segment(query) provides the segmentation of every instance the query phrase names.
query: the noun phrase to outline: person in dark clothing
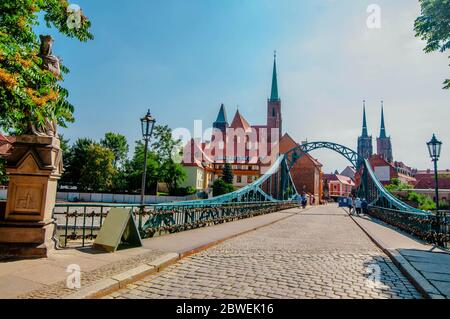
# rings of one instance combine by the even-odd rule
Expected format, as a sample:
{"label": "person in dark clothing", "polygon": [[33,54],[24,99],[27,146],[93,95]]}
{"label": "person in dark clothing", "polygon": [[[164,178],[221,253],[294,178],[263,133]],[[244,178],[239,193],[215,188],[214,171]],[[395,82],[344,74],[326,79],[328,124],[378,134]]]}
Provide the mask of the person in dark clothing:
{"label": "person in dark clothing", "polygon": [[366,215],[368,214],[368,203],[366,199],[363,199],[361,203],[361,205],[362,213]]}

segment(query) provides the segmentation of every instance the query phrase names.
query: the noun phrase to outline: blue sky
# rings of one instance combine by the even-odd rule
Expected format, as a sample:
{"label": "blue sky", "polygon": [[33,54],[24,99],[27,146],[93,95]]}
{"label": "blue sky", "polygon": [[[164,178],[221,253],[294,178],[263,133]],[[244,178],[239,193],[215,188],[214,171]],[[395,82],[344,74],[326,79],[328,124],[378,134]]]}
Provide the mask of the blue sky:
{"label": "blue sky", "polygon": [[[64,85],[70,92],[70,100],[76,107],[76,122],[61,132],[73,142],[77,138],[86,136],[99,139],[109,130],[127,135],[130,144],[140,137],[139,119],[149,107],[160,124],[168,124],[171,128],[185,127],[192,130],[194,120],[203,120],[206,126],[214,121],[221,103],[225,103],[229,117],[233,116],[237,106],[251,124],[265,124],[266,100],[270,92],[273,49],[278,51],[279,92],[283,102],[284,129],[298,140],[332,140],[356,149],[356,140],[361,128],[362,99],[367,99],[369,129],[374,136],[378,135],[381,98],[385,100],[387,129],[393,140],[395,159],[419,168],[431,167],[425,145],[435,131],[444,142],[450,142],[449,109],[450,92],[441,90],[443,80],[448,76],[447,57],[441,54],[425,55],[422,51],[423,43],[414,37],[413,23],[419,12],[419,5],[413,0],[343,0],[339,1],[329,0],[132,0],[128,1],[74,0],[91,20],[95,40],[85,43],[62,37],[42,26],[36,32],[52,34],[55,38],[54,51],[72,71],[66,77]],[[336,154],[320,151],[313,154],[325,165],[325,171],[343,168],[347,163]],[[367,29],[367,6],[375,2],[381,6],[381,29]],[[441,167],[450,167],[450,156],[444,145]]]}

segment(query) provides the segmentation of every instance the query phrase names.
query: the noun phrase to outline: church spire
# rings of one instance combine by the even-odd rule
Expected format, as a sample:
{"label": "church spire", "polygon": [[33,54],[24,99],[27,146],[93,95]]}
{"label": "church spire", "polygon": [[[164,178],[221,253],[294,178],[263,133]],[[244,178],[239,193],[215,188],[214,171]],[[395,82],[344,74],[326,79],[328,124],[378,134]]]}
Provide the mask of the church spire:
{"label": "church spire", "polygon": [[275,101],[279,101],[278,89],[277,76],[276,57],[276,50],[274,53],[274,62],[273,71],[272,84],[270,101],[274,102]]}
{"label": "church spire", "polygon": [[387,137],[386,132],[385,126],[384,111],[384,101],[381,101],[381,123],[380,138],[385,138]]}
{"label": "church spire", "polygon": [[366,102],[364,99],[363,104],[363,122],[362,133],[362,137],[368,137],[367,121],[366,118]]}

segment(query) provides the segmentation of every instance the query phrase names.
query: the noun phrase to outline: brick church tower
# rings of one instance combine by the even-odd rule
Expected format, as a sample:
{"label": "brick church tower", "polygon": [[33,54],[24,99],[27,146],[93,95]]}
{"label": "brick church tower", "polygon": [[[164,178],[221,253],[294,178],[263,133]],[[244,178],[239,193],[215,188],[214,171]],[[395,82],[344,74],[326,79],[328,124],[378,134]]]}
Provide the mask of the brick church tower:
{"label": "brick church tower", "polygon": [[267,125],[270,136],[270,132],[272,128],[279,128],[279,138],[283,137],[282,136],[282,124],[281,105],[281,101],[278,94],[277,72],[276,59],[276,52],[274,55],[274,61],[272,81],[271,95],[268,101]]}
{"label": "brick church tower", "polygon": [[369,136],[368,133],[366,115],[365,101],[363,101],[364,106],[363,107],[363,123],[362,134],[358,139],[358,149],[357,151],[360,156],[365,159],[369,159],[372,156],[373,152],[372,136]]}
{"label": "brick church tower", "polygon": [[393,154],[392,147],[391,138],[387,136],[385,127],[384,110],[384,102],[382,101],[381,125],[380,134],[379,138],[377,138],[377,154],[379,155],[388,162],[391,163],[393,162]]}

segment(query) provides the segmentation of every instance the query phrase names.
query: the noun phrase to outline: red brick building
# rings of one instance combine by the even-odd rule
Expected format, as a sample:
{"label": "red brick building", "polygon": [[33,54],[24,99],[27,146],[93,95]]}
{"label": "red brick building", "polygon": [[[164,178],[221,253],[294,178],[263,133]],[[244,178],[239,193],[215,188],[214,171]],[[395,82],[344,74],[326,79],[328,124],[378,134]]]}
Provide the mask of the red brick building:
{"label": "red brick building", "polygon": [[[305,192],[313,196],[315,204],[319,204],[323,197],[323,188],[322,179],[323,175],[322,170],[323,165],[309,154],[304,154],[295,164],[291,171],[291,175],[298,192]],[[284,154],[300,145],[287,133],[280,139],[280,153]]]}
{"label": "red brick building", "polygon": [[217,119],[213,124],[213,132],[210,141],[205,142],[192,140],[184,148],[183,164],[188,173],[188,179],[184,186],[192,186],[198,189],[203,185],[204,190],[208,191],[214,180],[221,176],[223,167],[227,162],[232,165],[235,187],[242,187],[252,183],[269,169],[274,161],[278,156],[279,137],[281,136],[282,128],[281,100],[278,94],[278,88],[276,59],[274,59],[271,94],[267,102],[267,120],[265,125],[251,125],[238,109],[230,125],[228,121],[225,106],[221,105]]}

